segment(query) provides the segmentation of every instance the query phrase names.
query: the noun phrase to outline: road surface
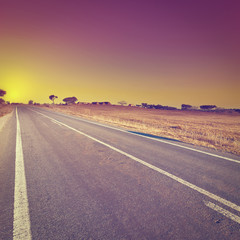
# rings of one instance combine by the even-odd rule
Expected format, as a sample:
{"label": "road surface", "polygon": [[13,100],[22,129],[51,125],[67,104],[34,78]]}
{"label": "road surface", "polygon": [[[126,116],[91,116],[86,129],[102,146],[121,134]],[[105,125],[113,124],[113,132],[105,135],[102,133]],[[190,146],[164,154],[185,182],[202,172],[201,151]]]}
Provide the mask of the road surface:
{"label": "road surface", "polygon": [[75,117],[53,112],[35,107],[19,106],[0,132],[0,239],[57,239],[109,239],[113,240],[136,239],[240,239],[240,156],[233,155],[162,138],[153,138],[124,130]]}

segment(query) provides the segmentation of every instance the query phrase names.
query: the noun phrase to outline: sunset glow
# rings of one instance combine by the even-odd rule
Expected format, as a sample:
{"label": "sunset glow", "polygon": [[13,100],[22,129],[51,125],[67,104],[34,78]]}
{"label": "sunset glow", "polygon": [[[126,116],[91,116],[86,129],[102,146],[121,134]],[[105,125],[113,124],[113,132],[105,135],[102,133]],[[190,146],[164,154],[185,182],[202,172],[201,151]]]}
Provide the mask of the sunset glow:
{"label": "sunset glow", "polygon": [[7,91],[5,101],[26,103],[31,99],[35,102],[51,102],[48,97],[52,94],[59,96],[55,103],[60,103],[64,97],[76,96],[80,102],[105,101],[116,103],[121,100],[134,104],[139,104],[143,102],[180,107],[182,103],[194,105],[214,104],[220,107],[240,108],[240,93],[240,50],[239,46],[240,38],[239,24],[240,20],[240,4],[236,1],[104,1],[48,1],[22,1],[0,1],[0,88]]}

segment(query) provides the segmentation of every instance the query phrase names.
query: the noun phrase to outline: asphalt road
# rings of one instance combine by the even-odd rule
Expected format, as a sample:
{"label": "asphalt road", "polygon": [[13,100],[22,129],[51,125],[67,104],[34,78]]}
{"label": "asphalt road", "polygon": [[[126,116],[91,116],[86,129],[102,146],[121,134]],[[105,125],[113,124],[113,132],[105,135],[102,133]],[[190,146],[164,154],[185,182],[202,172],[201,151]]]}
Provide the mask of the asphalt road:
{"label": "asphalt road", "polygon": [[156,138],[151,138],[129,132],[119,128],[115,128],[54,112],[32,107],[18,106],[16,111],[4,126],[0,133],[0,239],[37,239],[41,240],[50,239],[109,239],[113,240],[134,239],[240,239],[240,156],[233,155],[174,141]]}

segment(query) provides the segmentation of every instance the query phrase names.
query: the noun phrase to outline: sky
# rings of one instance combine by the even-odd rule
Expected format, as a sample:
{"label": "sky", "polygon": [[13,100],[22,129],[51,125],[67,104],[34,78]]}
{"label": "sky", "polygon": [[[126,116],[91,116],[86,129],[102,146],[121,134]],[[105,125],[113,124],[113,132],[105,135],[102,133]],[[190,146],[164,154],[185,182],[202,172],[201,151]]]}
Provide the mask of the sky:
{"label": "sky", "polygon": [[50,103],[49,96],[53,94],[58,96],[57,103],[61,102],[63,98],[75,96],[80,102],[107,101],[114,103],[124,100],[130,104],[149,103],[180,107],[182,103],[197,106],[205,104],[213,104],[220,107],[233,108],[240,108],[240,2],[233,0],[162,0],[28,0],[0,0],[0,88],[8,92],[4,97],[5,101],[26,103],[30,100],[41,103]]}

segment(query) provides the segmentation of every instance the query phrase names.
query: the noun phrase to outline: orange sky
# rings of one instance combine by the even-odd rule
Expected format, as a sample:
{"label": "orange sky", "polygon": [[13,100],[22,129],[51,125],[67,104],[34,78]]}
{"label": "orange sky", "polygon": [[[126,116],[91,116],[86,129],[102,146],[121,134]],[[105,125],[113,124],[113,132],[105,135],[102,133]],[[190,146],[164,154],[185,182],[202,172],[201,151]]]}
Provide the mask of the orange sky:
{"label": "orange sky", "polygon": [[109,101],[113,103],[123,100],[133,104],[139,104],[143,102],[180,107],[184,103],[198,106],[204,104],[214,104],[220,107],[239,108],[240,77],[239,62],[240,58],[239,49],[239,6],[226,5],[229,1],[220,1],[218,7],[208,6],[207,11],[204,1],[195,7],[189,3],[183,8],[179,8],[179,3],[156,3],[156,1],[141,1],[136,5],[123,1],[116,6],[109,1],[87,3],[56,1],[54,5],[44,0],[40,4],[29,1],[16,2],[12,5],[6,2],[0,8],[0,88],[8,91],[5,100],[13,102],[22,102],[26,103],[31,99],[35,102],[50,102],[49,95],[54,94],[60,98],[55,102],[60,102],[64,97],[76,96],[80,102]]}

